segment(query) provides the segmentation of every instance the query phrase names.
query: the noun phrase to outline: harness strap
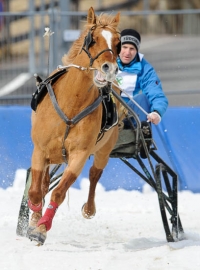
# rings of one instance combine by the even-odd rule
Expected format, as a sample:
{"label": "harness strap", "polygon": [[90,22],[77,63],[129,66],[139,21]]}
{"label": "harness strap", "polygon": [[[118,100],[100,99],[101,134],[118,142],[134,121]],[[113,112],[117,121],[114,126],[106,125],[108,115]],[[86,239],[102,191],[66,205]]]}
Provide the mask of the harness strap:
{"label": "harness strap", "polygon": [[40,81],[40,85],[44,85],[42,84],[47,85],[49,83],[53,83],[61,76],[68,71],[66,70],[68,69],[61,69],[63,70],[59,70],[55,73],[46,79],[45,81],[41,82]]}
{"label": "harness strap", "polygon": [[74,125],[77,123],[86,116],[92,112],[99,106],[102,101],[104,97],[102,95],[98,96],[98,97],[92,104],[87,107],[77,115],[74,118],[70,119],[66,116],[60,108],[58,104],[53,90],[51,84],[49,80],[47,84],[46,82],[46,86],[51,99],[53,105],[56,111],[61,118],[65,122],[67,126],[63,141],[62,150],[62,155],[64,159],[64,160],[67,164],[66,154],[66,150],[64,146],[64,142],[68,135],[70,127],[73,125]]}
{"label": "harness strap", "polygon": [[67,165],[66,151],[66,147],[65,149],[64,143],[68,135],[70,128],[70,127],[71,126],[67,125],[65,133],[62,144],[62,156],[64,160],[64,161]]}
{"label": "harness strap", "polygon": [[82,50],[86,51],[85,52],[88,56],[90,60],[90,68],[92,66],[94,61],[103,53],[107,51],[111,51],[112,53],[114,52],[110,49],[105,49],[99,53],[93,58],[92,57],[89,51],[87,50],[83,47]]}
{"label": "harness strap", "polygon": [[61,119],[65,120],[64,121],[67,125],[71,125],[71,122],[67,117],[60,109],[57,102],[54,92],[51,86],[50,82],[47,82],[46,86],[51,99],[53,105],[56,111],[61,118]]}
{"label": "harness strap", "polygon": [[100,95],[92,104],[87,107],[76,116],[70,121],[74,122],[72,123],[75,124],[85,117],[86,116],[92,112],[99,106],[103,99],[103,96]]}
{"label": "harness strap", "polygon": [[59,116],[63,119],[66,124],[70,126],[75,124],[78,122],[90,113],[94,111],[99,105],[102,101],[103,100],[103,96],[100,95],[92,104],[87,107],[77,115],[73,118],[72,119],[68,119],[68,117],[63,113],[58,104],[53,90],[50,83],[47,84],[47,89],[54,107]]}

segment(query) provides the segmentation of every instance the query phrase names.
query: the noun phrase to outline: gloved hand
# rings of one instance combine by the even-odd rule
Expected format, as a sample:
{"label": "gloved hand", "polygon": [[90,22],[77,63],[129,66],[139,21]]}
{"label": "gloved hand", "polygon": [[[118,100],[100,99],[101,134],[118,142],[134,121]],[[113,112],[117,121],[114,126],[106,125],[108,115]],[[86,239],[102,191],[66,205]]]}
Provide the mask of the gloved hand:
{"label": "gloved hand", "polygon": [[152,124],[157,124],[155,125],[159,124],[160,120],[161,122],[161,116],[155,111],[152,112],[147,115],[147,117],[148,121],[154,123]]}

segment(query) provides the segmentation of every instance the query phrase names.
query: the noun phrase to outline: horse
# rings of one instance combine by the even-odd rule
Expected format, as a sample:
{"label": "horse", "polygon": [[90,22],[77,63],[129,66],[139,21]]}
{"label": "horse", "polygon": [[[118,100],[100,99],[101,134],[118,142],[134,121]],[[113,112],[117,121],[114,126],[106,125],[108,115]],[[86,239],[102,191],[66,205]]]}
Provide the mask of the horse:
{"label": "horse", "polygon": [[[27,233],[30,240],[36,241],[39,245],[43,245],[47,237],[47,232],[51,229],[53,219],[58,208],[63,202],[70,187],[77,179],[89,157],[93,154],[94,160],[89,172],[89,181],[90,183],[88,197],[86,202],[82,208],[82,213],[83,217],[89,219],[93,217],[96,212],[95,199],[95,188],[109,159],[110,154],[118,138],[118,127],[117,123],[106,130],[102,131],[103,103],[105,94],[101,89],[107,89],[107,98],[111,96],[111,87],[112,83],[115,79],[118,69],[116,61],[120,40],[120,36],[118,28],[120,17],[120,12],[115,15],[103,13],[96,15],[92,6],[88,11],[86,24],[79,37],[72,45],[67,54],[63,55],[62,62],[63,66],[57,68],[46,80],[41,82],[42,87],[46,88],[47,92],[38,103],[35,111],[32,111],[31,120],[32,125],[31,130],[31,136],[33,143],[33,149],[31,161],[31,172],[32,178],[30,187],[28,193],[28,206],[32,211]],[[62,164],[64,161],[67,165],[56,188],[52,191],[49,204],[44,212],[44,198],[48,191],[50,179],[50,175],[49,168],[51,164]],[[116,114],[119,107],[119,101],[113,100],[116,107]],[[114,88],[119,95],[119,90]]]}

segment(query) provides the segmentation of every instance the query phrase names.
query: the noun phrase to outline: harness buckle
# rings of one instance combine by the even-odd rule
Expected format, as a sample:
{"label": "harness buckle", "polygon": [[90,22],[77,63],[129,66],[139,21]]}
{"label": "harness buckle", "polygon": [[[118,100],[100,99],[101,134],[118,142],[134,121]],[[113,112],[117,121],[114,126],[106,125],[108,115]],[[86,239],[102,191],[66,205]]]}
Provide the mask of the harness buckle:
{"label": "harness buckle", "polygon": [[74,125],[74,121],[69,119],[67,120],[66,121],[67,126],[72,127],[70,126]]}
{"label": "harness buckle", "polygon": [[62,156],[65,157],[66,157],[66,149],[64,148],[62,148]]}

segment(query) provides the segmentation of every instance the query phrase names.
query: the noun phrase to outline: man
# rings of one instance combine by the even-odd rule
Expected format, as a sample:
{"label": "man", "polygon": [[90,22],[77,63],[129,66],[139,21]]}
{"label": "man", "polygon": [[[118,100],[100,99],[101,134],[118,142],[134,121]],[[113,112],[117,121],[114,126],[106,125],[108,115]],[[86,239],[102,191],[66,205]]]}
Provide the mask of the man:
{"label": "man", "polygon": [[121,33],[121,50],[119,56],[117,60],[119,71],[117,77],[117,81],[120,87],[127,92],[129,96],[137,102],[148,114],[147,116],[138,106],[136,106],[123,91],[121,94],[122,98],[126,101],[129,106],[133,109],[138,116],[141,122],[141,126],[148,129],[148,133],[147,138],[151,136],[151,130],[150,125],[147,123],[150,122],[156,125],[160,122],[162,117],[166,111],[168,105],[168,101],[162,89],[162,86],[159,78],[151,64],[144,59],[143,54],[139,54],[139,49],[141,41],[140,34],[136,30],[132,29],[124,29]]}

